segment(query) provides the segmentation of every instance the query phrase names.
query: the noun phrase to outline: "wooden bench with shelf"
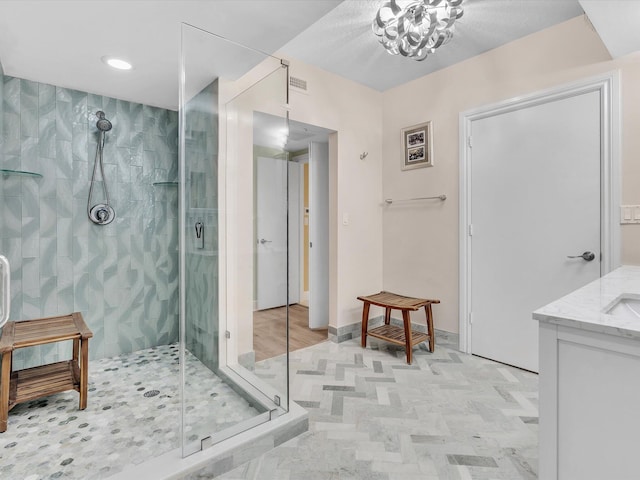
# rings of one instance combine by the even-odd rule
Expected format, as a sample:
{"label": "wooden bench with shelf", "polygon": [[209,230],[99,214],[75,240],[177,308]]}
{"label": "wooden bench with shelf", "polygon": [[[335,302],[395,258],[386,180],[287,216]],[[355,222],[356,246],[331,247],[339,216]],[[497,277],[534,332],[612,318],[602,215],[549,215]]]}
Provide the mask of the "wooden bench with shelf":
{"label": "wooden bench with shelf", "polygon": [[[8,413],[16,404],[69,390],[79,391],[79,409],[84,410],[87,405],[88,365],[88,343],[93,334],[84,321],[81,313],[77,312],[68,315],[5,323],[0,338],[0,353],[2,360],[0,378],[0,433],[7,430]],[[58,342],[73,341],[73,358],[69,360],[20,370],[12,372],[12,362],[13,352],[17,349]]]}
{"label": "wooden bench with shelf", "polygon": [[[356,297],[364,303],[362,321],[361,346],[366,349],[367,335],[398,345],[404,346],[406,350],[407,363],[412,364],[412,348],[416,345],[425,341],[429,340],[429,350],[433,353],[435,346],[435,339],[431,304],[439,304],[440,300],[408,297],[389,292],[383,291],[373,295]],[[427,323],[427,333],[412,331],[410,320],[410,311],[417,311],[424,306]],[[369,311],[371,304],[385,308],[384,325],[368,330]],[[391,309],[397,309],[402,311],[404,328],[390,325]]]}

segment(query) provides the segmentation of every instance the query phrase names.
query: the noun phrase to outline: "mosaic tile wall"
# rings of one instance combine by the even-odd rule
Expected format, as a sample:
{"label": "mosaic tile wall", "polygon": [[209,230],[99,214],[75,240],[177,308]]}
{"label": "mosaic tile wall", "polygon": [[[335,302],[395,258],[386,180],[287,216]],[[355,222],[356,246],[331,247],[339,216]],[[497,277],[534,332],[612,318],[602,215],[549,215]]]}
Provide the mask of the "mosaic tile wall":
{"label": "mosaic tile wall", "polygon": [[[185,336],[187,349],[214,372],[218,366],[218,344],[219,332],[218,309],[218,217],[217,209],[218,201],[218,116],[217,112],[218,94],[218,82],[214,81],[188,102],[186,110],[185,127],[185,137],[186,177],[188,186],[186,192],[186,238],[185,242],[186,286],[186,319]],[[195,225],[202,222],[204,239],[198,239],[195,234]]]}
{"label": "mosaic tile wall", "polygon": [[[176,112],[7,76],[2,77],[4,90],[1,168],[34,171],[43,175],[40,179],[0,175],[0,250],[11,262],[12,292],[11,320],[28,319],[80,311],[94,334],[90,344],[90,358],[102,358],[178,341],[178,248],[177,187],[153,186],[154,182],[177,179],[178,116]],[[87,199],[98,139],[95,113],[103,110],[114,127],[107,135],[104,156],[105,174],[116,216],[114,222],[105,226],[94,225],[87,217]],[[19,350],[14,356],[14,369],[67,358],[69,345],[55,344],[39,348]],[[101,199],[102,191],[98,182],[94,187],[94,198]]]}

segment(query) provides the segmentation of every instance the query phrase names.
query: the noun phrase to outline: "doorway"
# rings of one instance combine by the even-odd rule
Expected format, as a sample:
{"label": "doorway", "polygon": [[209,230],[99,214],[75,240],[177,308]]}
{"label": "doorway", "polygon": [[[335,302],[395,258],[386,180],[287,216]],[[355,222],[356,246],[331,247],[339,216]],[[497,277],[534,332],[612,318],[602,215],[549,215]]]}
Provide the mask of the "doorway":
{"label": "doorway", "polygon": [[463,114],[461,178],[461,211],[460,312],[461,350],[532,371],[538,371],[538,325],[530,316],[534,310],[594,280],[617,265],[619,245],[617,227],[612,214],[617,204],[617,150],[612,143],[614,78],[607,77]]}
{"label": "doorway", "polygon": [[[330,130],[289,120],[287,132],[282,131],[282,118],[257,112],[254,116],[255,206],[256,217],[255,230],[256,266],[254,288],[254,349],[256,362],[284,354],[287,339],[271,333],[283,331],[276,326],[285,321],[289,312],[289,351],[313,345],[328,339],[328,211],[329,203],[328,180],[328,146]],[[274,282],[273,278],[286,278],[287,282]],[[286,232],[278,238],[271,231]],[[287,275],[274,275],[276,269]]]}

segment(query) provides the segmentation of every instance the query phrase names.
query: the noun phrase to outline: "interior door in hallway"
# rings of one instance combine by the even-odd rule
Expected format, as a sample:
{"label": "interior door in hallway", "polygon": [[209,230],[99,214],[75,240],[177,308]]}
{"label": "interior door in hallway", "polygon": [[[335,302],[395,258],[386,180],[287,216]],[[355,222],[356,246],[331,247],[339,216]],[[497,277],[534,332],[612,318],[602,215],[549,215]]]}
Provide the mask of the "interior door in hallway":
{"label": "interior door in hallway", "polygon": [[256,214],[256,308],[260,310],[283,306],[288,303],[296,303],[299,299],[299,269],[298,262],[299,252],[298,223],[300,166],[283,158],[261,157],[257,157]]}
{"label": "interior door in hallway", "polygon": [[[472,141],[470,166],[471,202],[471,350],[474,354],[533,371],[538,371],[538,325],[531,315],[535,309],[570,292],[599,277],[601,273],[601,157],[600,92],[593,91],[528,106],[475,120],[471,124]],[[592,256],[578,257],[585,252],[592,252]]]}

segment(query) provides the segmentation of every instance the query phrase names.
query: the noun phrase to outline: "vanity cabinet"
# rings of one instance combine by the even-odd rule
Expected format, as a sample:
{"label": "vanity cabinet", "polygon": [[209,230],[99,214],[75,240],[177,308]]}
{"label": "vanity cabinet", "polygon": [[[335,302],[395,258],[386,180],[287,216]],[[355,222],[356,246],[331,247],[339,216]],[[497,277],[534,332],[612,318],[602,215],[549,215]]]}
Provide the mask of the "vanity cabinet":
{"label": "vanity cabinet", "polygon": [[536,311],[533,316],[539,323],[539,476],[540,480],[636,480],[640,478],[638,458],[640,454],[640,318],[632,311],[626,314],[612,308],[630,297],[640,296],[640,267],[622,267],[598,280]]}
{"label": "vanity cabinet", "polygon": [[640,476],[637,457],[640,453],[640,341],[541,322],[540,330],[539,421],[539,478],[546,480],[637,480]]}

